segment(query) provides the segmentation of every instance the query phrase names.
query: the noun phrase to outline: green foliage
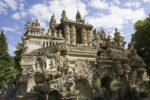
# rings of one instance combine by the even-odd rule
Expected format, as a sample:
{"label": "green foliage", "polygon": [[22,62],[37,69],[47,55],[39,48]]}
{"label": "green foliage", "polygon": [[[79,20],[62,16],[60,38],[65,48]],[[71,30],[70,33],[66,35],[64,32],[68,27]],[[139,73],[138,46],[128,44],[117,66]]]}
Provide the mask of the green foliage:
{"label": "green foliage", "polygon": [[137,21],[134,26],[135,30],[135,35],[134,33],[132,37],[132,41],[134,45],[134,46],[137,50],[137,52],[144,60],[148,67],[147,68],[148,73],[150,76],[150,14],[146,19]]}
{"label": "green foliage", "polygon": [[93,84],[95,89],[98,90],[100,89],[101,83],[99,79],[97,79],[99,78],[95,79],[94,84]]}
{"label": "green foliage", "polygon": [[14,68],[14,57],[10,57],[8,53],[8,48],[5,36],[3,32],[1,32],[0,35],[0,88],[2,88],[7,82],[7,80],[8,82],[10,78],[11,79],[16,76],[17,72]]}
{"label": "green foliage", "polygon": [[20,43],[16,46],[17,50],[15,52],[16,56],[15,57],[15,66],[18,71],[21,72],[21,65],[20,67],[21,56],[23,49],[23,45],[24,44]]}
{"label": "green foliage", "polygon": [[120,85],[119,81],[118,80],[114,80],[111,82],[110,89],[111,87],[111,91],[116,92],[114,91],[118,91],[121,86]]}
{"label": "green foliage", "polygon": [[0,60],[3,61],[1,60],[6,61],[10,60],[9,59],[8,48],[6,40],[6,38],[3,32],[0,32]]}

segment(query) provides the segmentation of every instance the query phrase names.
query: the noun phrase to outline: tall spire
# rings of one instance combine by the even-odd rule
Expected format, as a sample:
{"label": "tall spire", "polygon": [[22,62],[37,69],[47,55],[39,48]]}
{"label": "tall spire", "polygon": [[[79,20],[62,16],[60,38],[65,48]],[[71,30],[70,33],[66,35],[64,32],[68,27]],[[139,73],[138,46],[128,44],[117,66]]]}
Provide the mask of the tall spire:
{"label": "tall spire", "polygon": [[55,28],[57,25],[56,20],[54,14],[51,16],[50,26],[48,27],[52,28]]}
{"label": "tall spire", "polygon": [[81,22],[81,15],[78,9],[76,15],[76,20],[77,22]]}

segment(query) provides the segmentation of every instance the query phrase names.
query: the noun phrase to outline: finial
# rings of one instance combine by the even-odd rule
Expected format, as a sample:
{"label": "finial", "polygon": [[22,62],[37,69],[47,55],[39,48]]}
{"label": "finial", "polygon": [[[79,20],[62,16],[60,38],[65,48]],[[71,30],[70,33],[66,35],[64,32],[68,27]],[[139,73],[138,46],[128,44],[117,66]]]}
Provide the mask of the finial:
{"label": "finial", "polygon": [[76,20],[77,22],[81,22],[81,15],[78,9],[76,15]]}
{"label": "finial", "polygon": [[115,32],[118,32],[118,30],[119,29],[115,28]]}

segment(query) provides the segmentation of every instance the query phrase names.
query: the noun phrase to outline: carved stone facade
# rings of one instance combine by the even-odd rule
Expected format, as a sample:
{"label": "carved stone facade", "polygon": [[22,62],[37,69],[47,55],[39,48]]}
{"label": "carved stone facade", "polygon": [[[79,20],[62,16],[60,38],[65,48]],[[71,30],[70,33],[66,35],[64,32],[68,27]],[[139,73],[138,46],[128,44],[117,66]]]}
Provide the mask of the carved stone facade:
{"label": "carved stone facade", "polygon": [[[24,48],[22,55],[21,65],[22,69],[22,74],[15,84],[16,90],[15,96],[15,100],[35,100],[38,98],[42,98],[39,100],[93,100],[98,89],[98,87],[109,87],[110,81],[104,82],[105,78],[115,79],[123,82],[127,82],[131,80],[133,72],[136,72],[138,76],[137,79],[140,78],[141,82],[142,84],[142,76],[145,72],[145,65],[143,61],[137,54],[131,43],[130,42],[128,50],[124,47],[125,43],[123,39],[117,29],[115,29],[114,38],[106,34],[103,29],[99,32],[96,32],[96,30],[93,30],[93,25],[85,23],[85,21],[81,19],[81,14],[77,10],[76,21],[69,20],[66,16],[66,12],[64,10],[62,13],[61,23],[57,24],[54,14],[51,19],[49,29],[46,31],[40,28],[40,25],[37,19],[32,22],[26,24],[26,32],[23,38]],[[93,85],[97,82],[101,82],[101,86],[97,86]],[[136,84],[135,82],[131,85]]]}

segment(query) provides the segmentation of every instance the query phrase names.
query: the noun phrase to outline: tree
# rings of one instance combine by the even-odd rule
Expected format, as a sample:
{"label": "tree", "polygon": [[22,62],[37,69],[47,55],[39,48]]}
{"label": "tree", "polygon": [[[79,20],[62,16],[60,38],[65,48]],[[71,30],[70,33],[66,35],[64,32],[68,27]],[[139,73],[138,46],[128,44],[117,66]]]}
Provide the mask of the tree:
{"label": "tree", "polygon": [[20,75],[21,69],[20,63],[21,59],[21,55],[23,50],[23,45],[24,44],[20,43],[16,46],[17,50],[15,52],[15,67],[18,71]]}
{"label": "tree", "polygon": [[0,32],[0,88],[1,88],[6,84],[9,79],[11,79],[16,76],[16,72],[17,72],[14,68],[14,58],[9,56],[7,42],[6,43],[6,38],[4,34],[4,32]]}
{"label": "tree", "polygon": [[8,67],[7,68],[8,64],[7,61],[8,63],[10,59],[9,58],[8,49],[6,40],[5,36],[3,32],[0,32],[0,88],[3,86],[6,80],[5,77],[6,73],[5,75],[5,71],[7,71],[7,69]]}
{"label": "tree", "polygon": [[132,37],[132,41],[135,48],[136,49],[138,54],[142,57],[147,65],[146,69],[147,69],[148,74],[150,75],[150,14],[146,19],[137,21],[134,25],[135,31],[135,32]]}
{"label": "tree", "polygon": [[0,60],[7,61],[9,60],[8,48],[6,40],[6,38],[3,31],[1,32],[0,33]]}

